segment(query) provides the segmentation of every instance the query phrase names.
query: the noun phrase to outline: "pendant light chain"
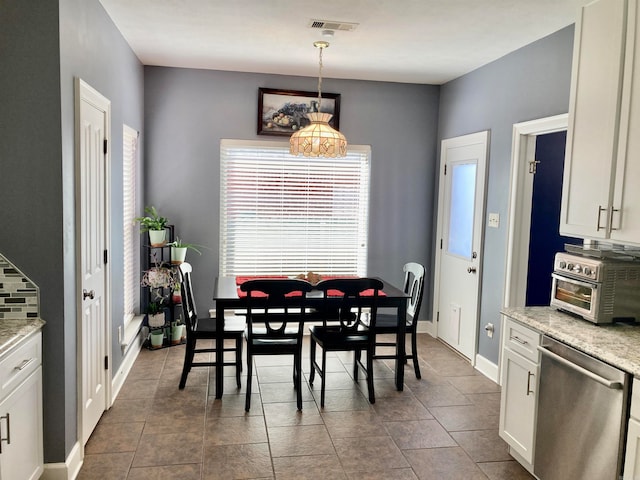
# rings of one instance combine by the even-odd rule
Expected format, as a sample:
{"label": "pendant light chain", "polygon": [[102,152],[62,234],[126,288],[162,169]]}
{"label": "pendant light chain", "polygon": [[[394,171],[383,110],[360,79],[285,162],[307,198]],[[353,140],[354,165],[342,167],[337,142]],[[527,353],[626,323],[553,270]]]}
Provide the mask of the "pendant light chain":
{"label": "pendant light chain", "polygon": [[321,112],[321,97],[322,75],[322,69],[323,67],[322,58],[324,47],[325,46],[320,46],[319,49],[320,50],[319,55],[319,68],[318,89],[318,112]]}

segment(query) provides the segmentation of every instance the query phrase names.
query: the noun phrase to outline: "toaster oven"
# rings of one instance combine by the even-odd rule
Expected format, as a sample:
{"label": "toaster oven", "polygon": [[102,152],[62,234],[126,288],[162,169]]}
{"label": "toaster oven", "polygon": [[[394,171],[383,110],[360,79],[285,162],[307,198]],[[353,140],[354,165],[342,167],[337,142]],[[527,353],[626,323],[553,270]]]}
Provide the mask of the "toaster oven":
{"label": "toaster oven", "polygon": [[636,261],[607,258],[595,258],[564,252],[558,252],[555,257],[552,278],[551,305],[561,310],[575,314],[595,324],[611,323],[615,321],[640,321],[640,262]]}

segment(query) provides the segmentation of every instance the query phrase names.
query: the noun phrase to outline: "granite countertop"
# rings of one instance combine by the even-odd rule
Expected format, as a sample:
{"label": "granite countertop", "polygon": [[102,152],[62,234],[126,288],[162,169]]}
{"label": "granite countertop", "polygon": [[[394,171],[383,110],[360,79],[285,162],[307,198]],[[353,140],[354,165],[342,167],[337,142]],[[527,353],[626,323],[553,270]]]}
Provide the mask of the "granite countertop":
{"label": "granite countertop", "polygon": [[621,323],[597,325],[551,307],[508,307],[502,309],[501,313],[521,323],[590,355],[636,376],[640,376],[640,325],[633,325]]}
{"label": "granite countertop", "polygon": [[4,319],[0,320],[0,357],[1,357],[15,346],[20,343],[20,341],[41,329],[45,325],[45,321],[39,318],[30,318],[26,319]]}

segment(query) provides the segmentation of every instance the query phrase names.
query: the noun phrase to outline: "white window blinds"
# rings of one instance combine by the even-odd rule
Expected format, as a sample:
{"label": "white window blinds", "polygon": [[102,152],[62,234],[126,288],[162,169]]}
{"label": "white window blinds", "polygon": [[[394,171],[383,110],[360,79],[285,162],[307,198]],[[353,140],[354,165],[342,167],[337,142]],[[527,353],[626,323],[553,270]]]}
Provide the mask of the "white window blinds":
{"label": "white window blinds", "polygon": [[273,274],[294,275],[311,271],[326,275],[366,275],[370,162],[370,148],[366,146],[350,146],[346,158],[318,158],[296,157],[289,154],[288,143],[228,140],[221,140],[220,276]]}
{"label": "white window blinds", "polygon": [[136,170],[138,151],[138,132],[123,124],[123,238],[124,276],[123,280],[124,296],[124,323],[125,327],[133,318],[135,309],[139,303],[138,294],[139,291],[137,253],[139,250],[139,244],[135,220],[136,190]]}

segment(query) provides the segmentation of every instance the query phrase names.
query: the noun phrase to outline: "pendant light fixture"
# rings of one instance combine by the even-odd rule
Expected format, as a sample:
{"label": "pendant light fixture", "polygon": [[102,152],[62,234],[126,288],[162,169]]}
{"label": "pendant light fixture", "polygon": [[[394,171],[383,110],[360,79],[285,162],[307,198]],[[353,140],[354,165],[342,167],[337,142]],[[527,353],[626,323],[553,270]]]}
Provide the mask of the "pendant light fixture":
{"label": "pendant light fixture", "polygon": [[318,99],[316,112],[307,113],[307,117],[311,121],[310,125],[303,128],[294,133],[290,138],[290,153],[293,155],[300,155],[318,157],[342,157],[346,156],[347,141],[344,135],[331,127],[328,123],[333,116],[328,113],[322,113],[321,108],[322,64],[322,55],[323,49],[328,47],[329,43],[325,41],[316,41],[313,45],[320,50],[319,61]]}

